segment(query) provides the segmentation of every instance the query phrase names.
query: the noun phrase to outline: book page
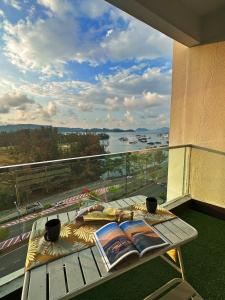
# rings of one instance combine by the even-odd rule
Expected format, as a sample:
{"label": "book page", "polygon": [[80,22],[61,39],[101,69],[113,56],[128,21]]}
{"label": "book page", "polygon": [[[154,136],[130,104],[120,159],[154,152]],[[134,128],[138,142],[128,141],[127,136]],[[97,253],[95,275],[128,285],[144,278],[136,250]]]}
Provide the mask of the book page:
{"label": "book page", "polygon": [[139,252],[141,257],[148,250],[164,246],[168,244],[168,242],[161,237],[158,233],[154,231],[154,229],[143,220],[136,220],[132,221],[126,221],[120,224],[120,227],[131,241]]}
{"label": "book page", "polygon": [[131,241],[124,233],[120,228],[116,222],[111,222],[100,228],[100,229],[96,231],[94,235],[95,235],[96,243],[107,264],[108,269],[111,269],[113,267],[125,257],[134,253],[138,254],[137,250],[134,246]]}

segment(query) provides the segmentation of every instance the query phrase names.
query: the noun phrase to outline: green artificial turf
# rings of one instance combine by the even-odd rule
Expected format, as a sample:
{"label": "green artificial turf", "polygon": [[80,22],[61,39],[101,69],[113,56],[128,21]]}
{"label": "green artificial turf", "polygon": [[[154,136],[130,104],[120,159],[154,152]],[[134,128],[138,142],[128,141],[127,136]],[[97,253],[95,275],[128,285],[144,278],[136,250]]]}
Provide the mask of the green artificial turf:
{"label": "green artificial turf", "polygon": [[[186,273],[187,280],[200,294],[206,300],[220,300],[225,299],[225,222],[210,216],[188,209],[187,209],[179,215],[179,216],[198,230],[199,237],[195,240],[182,247],[182,250]],[[74,298],[77,300],[97,299],[95,300],[116,299],[127,300],[142,299],[147,295],[174,277],[179,277],[179,273],[175,271],[167,264],[159,258],[157,258],[118,277]]]}
{"label": "green artificial turf", "polygon": [[[221,300],[225,299],[225,221],[194,211],[190,209],[185,209],[179,216],[197,229],[199,234],[198,238],[182,247],[182,251],[186,273],[186,279],[200,294],[206,300]],[[142,299],[147,295],[174,277],[179,277],[179,274],[167,264],[159,258],[158,258],[132,270],[93,289],[74,298],[74,300],[122,300],[131,300]],[[4,299],[20,299],[21,290],[19,290],[3,298]]]}

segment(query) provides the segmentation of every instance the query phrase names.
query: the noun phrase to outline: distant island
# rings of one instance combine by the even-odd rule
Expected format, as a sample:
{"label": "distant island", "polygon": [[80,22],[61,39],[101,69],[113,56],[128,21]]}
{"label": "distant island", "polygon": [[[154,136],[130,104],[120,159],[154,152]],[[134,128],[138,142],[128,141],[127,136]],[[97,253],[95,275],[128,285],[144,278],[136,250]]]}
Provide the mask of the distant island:
{"label": "distant island", "polygon": [[145,128],[138,128],[134,131],[139,132],[149,131],[149,129]]}
{"label": "distant island", "polygon": [[0,132],[13,132],[24,129],[37,129],[43,127],[50,127],[57,128],[57,129],[59,133],[79,133],[86,132],[90,133],[91,132],[97,132],[101,133],[108,132],[133,132],[136,130],[130,129],[125,129],[115,128],[111,129],[107,128],[91,128],[85,129],[87,128],[82,128],[60,127],[56,127],[47,125],[29,124],[9,124],[7,125],[0,125]]}
{"label": "distant island", "polygon": [[99,132],[97,133],[116,132],[147,132],[147,131],[151,133],[168,133],[170,128],[166,127],[159,128],[153,129],[142,128],[132,129],[111,128],[113,129],[106,128],[88,128],[90,129],[83,128],[59,127],[55,127],[47,125],[29,124],[9,124],[7,125],[0,125],[0,132],[14,132],[23,129],[37,129],[43,127],[50,127],[57,128],[58,132],[61,133],[86,133],[84,132],[92,133]]}
{"label": "distant island", "polygon": [[167,134],[169,133],[169,128],[167,127],[160,127],[162,128],[150,129],[149,128],[148,132],[153,133],[160,134],[158,133]]}

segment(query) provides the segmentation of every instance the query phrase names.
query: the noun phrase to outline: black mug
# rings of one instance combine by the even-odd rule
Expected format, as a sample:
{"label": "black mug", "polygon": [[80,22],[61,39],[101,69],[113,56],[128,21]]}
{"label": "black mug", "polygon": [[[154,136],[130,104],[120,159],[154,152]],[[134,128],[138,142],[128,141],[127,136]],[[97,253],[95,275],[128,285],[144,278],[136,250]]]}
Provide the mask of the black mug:
{"label": "black mug", "polygon": [[59,239],[60,231],[61,224],[59,219],[51,219],[53,220],[49,220],[45,225],[45,229],[46,231],[45,236],[45,240],[48,241],[55,242]]}
{"label": "black mug", "polygon": [[156,212],[157,204],[157,199],[153,197],[147,197],[146,199],[146,203],[147,211],[150,213],[154,214]]}

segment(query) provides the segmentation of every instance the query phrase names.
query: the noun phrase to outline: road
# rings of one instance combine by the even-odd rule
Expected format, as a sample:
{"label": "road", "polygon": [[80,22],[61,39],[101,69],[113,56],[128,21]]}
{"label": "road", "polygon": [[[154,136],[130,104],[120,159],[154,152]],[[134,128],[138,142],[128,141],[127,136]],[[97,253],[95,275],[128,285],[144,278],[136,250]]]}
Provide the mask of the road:
{"label": "road", "polygon": [[0,278],[20,269],[24,267],[25,263],[26,256],[27,250],[27,244],[25,245],[20,246],[22,247],[17,248],[10,252],[4,255],[0,256]]}
{"label": "road", "polygon": [[[35,222],[36,218],[35,219],[31,219],[31,220],[8,227],[9,231],[9,234],[7,238],[8,239],[12,237],[14,237],[26,232],[31,231],[33,223]],[[66,206],[68,207],[63,207],[57,211],[51,214],[56,214],[69,211],[71,210],[73,206]]]}
{"label": "road", "polygon": [[16,225],[12,226],[8,228],[9,230],[9,234],[7,238],[8,239],[12,237],[20,235],[22,233],[26,232],[31,231],[32,225],[33,224],[35,220],[30,220],[30,221],[22,223],[20,223]]}
{"label": "road", "polygon": [[[148,196],[150,196],[149,195],[158,197],[159,196],[161,192],[165,190],[165,188],[161,186],[154,183],[152,184],[148,184],[148,185],[143,187],[137,191],[133,192],[134,193],[129,194],[129,196],[133,196],[135,195],[142,194]],[[31,231],[32,225],[35,220],[36,219],[31,219],[31,220],[9,227],[9,233],[8,238],[10,238],[18,235],[25,232]],[[66,211],[70,210],[68,206],[66,209]],[[59,213],[62,211],[60,210],[56,212]]]}

